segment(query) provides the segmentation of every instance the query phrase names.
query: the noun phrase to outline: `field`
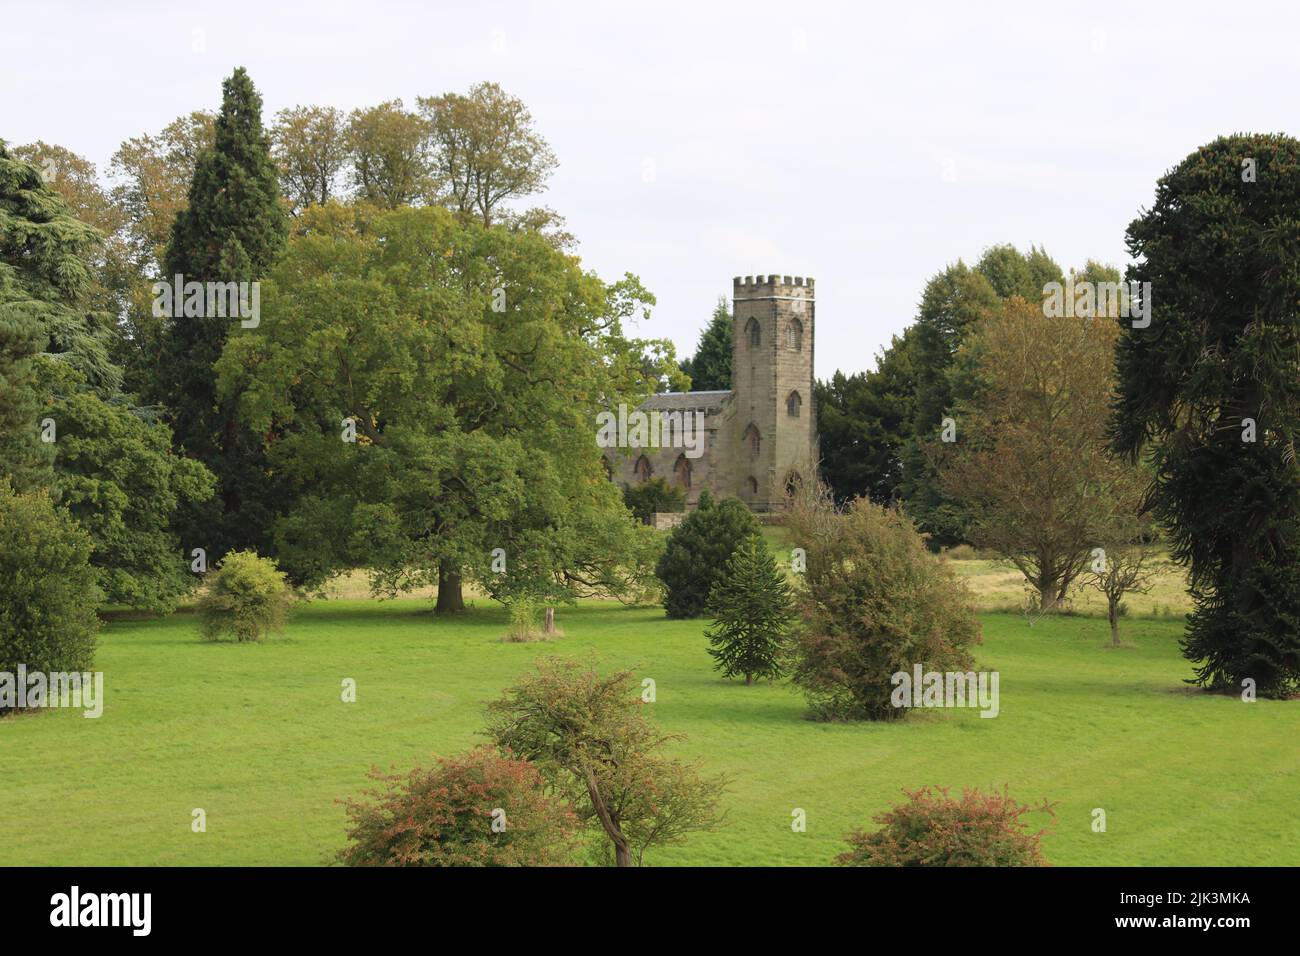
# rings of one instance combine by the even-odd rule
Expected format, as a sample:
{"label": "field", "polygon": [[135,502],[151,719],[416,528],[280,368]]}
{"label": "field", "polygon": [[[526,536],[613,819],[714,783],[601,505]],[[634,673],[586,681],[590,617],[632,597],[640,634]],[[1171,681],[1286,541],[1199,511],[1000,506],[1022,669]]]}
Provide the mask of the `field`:
{"label": "field", "polygon": [[[404,768],[481,742],[482,706],[541,654],[592,655],[657,682],[653,714],[668,730],[685,735],[675,750],[729,776],[726,827],[651,854],[651,865],[826,864],[842,849],[842,835],[900,798],[900,788],[929,784],[1001,788],[1024,801],[1055,800],[1057,816],[1044,853],[1054,865],[1300,865],[1300,709],[1300,702],[1253,702],[1192,691],[1182,682],[1191,672],[1178,651],[1179,620],[1132,617],[1123,622],[1128,649],[1108,650],[1105,619],[1072,615],[1032,623],[1019,614],[986,612],[978,663],[1001,674],[1001,714],[985,720],[974,710],[916,712],[890,725],[830,725],[809,721],[801,696],[791,686],[724,683],[712,672],[700,621],[666,621],[661,610],[592,602],[558,613],[565,637],[550,644],[503,644],[507,614],[486,601],[457,619],[434,619],[427,600],[353,600],[315,601],[298,608],[285,635],[261,645],[202,644],[193,615],[114,621],[104,629],[97,664],[105,673],[106,712],[96,721],[69,710],[27,714],[0,722],[5,773],[0,781],[0,865],[322,864],[342,845],[345,817],[337,800],[359,793],[370,765]],[[357,703],[341,702],[343,679],[357,681]],[[793,809],[807,811],[807,833],[791,832]],[[206,811],[207,832],[190,832],[193,809]],[[1093,808],[1105,809],[1106,833],[1092,832]]]}

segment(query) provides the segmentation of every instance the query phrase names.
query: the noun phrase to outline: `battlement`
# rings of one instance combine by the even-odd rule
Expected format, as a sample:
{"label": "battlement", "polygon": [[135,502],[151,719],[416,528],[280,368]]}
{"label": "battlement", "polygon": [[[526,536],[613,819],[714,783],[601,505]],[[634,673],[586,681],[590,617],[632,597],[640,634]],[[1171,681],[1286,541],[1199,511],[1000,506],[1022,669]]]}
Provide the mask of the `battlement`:
{"label": "battlement", "polygon": [[[774,274],[766,276],[737,276],[733,278],[733,294],[737,296],[764,296],[797,295],[807,298],[813,298],[814,279],[797,276],[793,277]],[[804,290],[796,293],[795,289]]]}

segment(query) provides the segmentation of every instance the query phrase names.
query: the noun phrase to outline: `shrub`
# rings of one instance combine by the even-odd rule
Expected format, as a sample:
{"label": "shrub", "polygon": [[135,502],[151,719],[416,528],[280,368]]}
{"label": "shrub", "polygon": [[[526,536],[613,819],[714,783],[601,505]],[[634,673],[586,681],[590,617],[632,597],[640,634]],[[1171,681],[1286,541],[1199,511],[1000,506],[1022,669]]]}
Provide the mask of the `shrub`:
{"label": "shrub", "polygon": [[710,643],[709,654],[715,658],[715,669],[722,671],[725,678],[744,674],[746,686],[752,684],[754,677],[778,678],[782,675],[788,636],[797,617],[794,609],[792,588],[760,536],[754,535],[742,542],[728,561],[724,575],[714,584],[707,607],[716,619],[705,631]]}
{"label": "shrub", "polygon": [[350,844],[338,853],[338,859],[348,866],[550,866],[571,863],[578,848],[581,825],[576,815],[558,799],[546,794],[541,776],[531,764],[482,746],[459,757],[439,758],[436,769],[414,769],[405,775],[370,772],[384,787],[366,792],[375,802],[345,801],[350,827],[347,834]]}
{"label": "shrub", "polygon": [[217,640],[226,635],[231,635],[239,642],[261,642],[269,631],[282,632],[293,599],[284,574],[279,571],[274,561],[258,556],[253,550],[227,553],[216,571],[210,575],[207,590],[197,604],[204,639]]}
{"label": "shrub", "polygon": [[1047,801],[1036,807],[1019,804],[1006,793],[983,794],[977,789],[965,789],[960,800],[951,798],[947,789],[926,787],[916,791],[903,790],[909,800],[873,818],[882,828],[870,833],[858,829],[846,837],[851,849],[835,858],[837,864],[847,866],[1046,866],[1039,844],[1046,831],[1029,832],[1020,819],[1029,813],[1040,812],[1055,816]]}
{"label": "shrub", "polygon": [[943,561],[930,553],[906,515],[861,498],[839,511],[824,487],[801,492],[796,498],[787,522],[794,540],[807,551],[803,614],[805,626],[795,646],[794,682],[803,689],[817,716],[823,719],[894,719],[908,710],[891,705],[892,675],[921,663],[926,671],[967,671],[974,665],[968,648],[982,639],[970,592]]}
{"label": "shrub", "polygon": [[664,605],[669,618],[690,618],[702,615],[711,590],[738,545],[748,537],[759,533],[759,525],[750,510],[736,498],[727,498],[715,503],[707,490],[701,493],[697,509],[686,517],[672,532],[664,552],[657,563],[656,572],[665,589]]}
{"label": "shrub", "polygon": [[498,746],[532,761],[555,792],[564,794],[586,825],[606,838],[597,849],[598,859],[621,867],[640,865],[649,848],[680,843],[692,831],[714,829],[721,821],[717,808],[726,778],[701,776],[698,765],[662,755],[661,748],[679,736],[664,733],[648,718],[641,685],[629,670],[601,676],[592,665],[570,659],[552,658],[539,660],[535,673],[525,675],[488,706],[487,734]]}
{"label": "shrub", "polygon": [[[0,672],[16,673],[20,664],[30,672],[80,672],[92,669],[98,624],[96,609],[102,596],[98,586],[98,572],[90,564],[92,541],[65,510],[56,508],[46,493],[15,494],[7,479],[0,479]],[[0,703],[0,715],[6,710]]]}
{"label": "shrub", "polygon": [[685,491],[679,485],[671,484],[661,477],[655,477],[636,485],[625,488],[623,492],[623,498],[626,505],[639,520],[648,523],[655,512],[682,512],[685,508]]}

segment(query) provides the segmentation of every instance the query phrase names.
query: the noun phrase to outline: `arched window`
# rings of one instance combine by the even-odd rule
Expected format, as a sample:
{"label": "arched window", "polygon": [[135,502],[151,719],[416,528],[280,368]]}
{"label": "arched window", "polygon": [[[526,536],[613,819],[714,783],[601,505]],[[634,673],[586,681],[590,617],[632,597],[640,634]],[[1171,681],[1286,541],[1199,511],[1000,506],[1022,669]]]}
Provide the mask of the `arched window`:
{"label": "arched window", "polygon": [[761,437],[759,432],[755,425],[751,422],[746,429],[742,437],[742,441],[749,447],[751,457],[758,457],[761,451]]}
{"label": "arched window", "polygon": [[760,325],[754,318],[750,318],[747,323],[745,329],[749,347],[754,348],[758,348],[761,344],[761,329]]}
{"label": "arched window", "polygon": [[675,482],[688,491],[691,487],[691,464],[684,454],[678,456],[673,470]]}
{"label": "arched window", "polygon": [[643,482],[648,480],[653,475],[653,469],[647,457],[643,455],[637,459],[634,468],[634,473],[638,481]]}
{"label": "arched window", "polygon": [[787,398],[786,404],[788,417],[799,417],[801,412],[801,406],[802,402],[801,397],[797,391],[792,391]]}
{"label": "arched window", "polygon": [[758,490],[758,483],[755,477],[749,476],[746,480],[745,486],[747,494],[751,497],[757,496]]}
{"label": "arched window", "polygon": [[786,328],[786,342],[787,348],[793,351],[801,351],[802,347],[802,341],[803,327],[801,322],[796,318],[790,321]]}

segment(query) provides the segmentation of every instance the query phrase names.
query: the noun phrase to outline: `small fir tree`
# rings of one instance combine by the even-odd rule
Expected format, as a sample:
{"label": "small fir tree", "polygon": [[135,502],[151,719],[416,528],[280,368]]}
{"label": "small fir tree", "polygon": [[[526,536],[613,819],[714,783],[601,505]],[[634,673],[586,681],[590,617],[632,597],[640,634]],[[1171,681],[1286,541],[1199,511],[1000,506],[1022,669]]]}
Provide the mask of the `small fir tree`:
{"label": "small fir tree", "polygon": [[754,535],[743,542],[728,561],[724,576],[716,582],[710,595],[708,607],[716,619],[705,631],[710,643],[709,654],[716,659],[715,668],[728,678],[744,674],[746,685],[752,685],[756,676],[774,679],[782,676],[786,642],[796,617],[793,604],[793,590],[760,536]]}

